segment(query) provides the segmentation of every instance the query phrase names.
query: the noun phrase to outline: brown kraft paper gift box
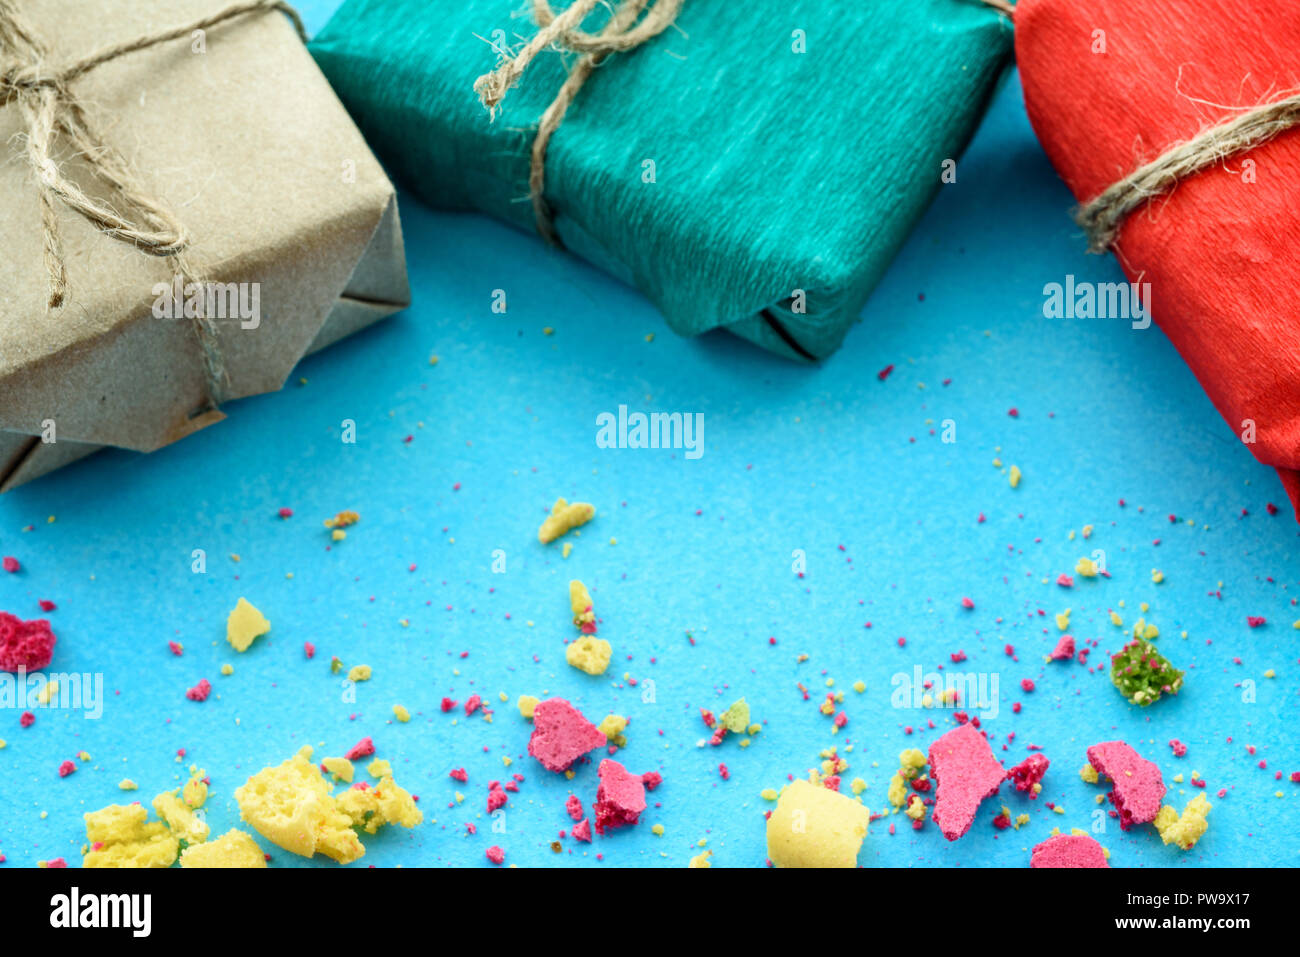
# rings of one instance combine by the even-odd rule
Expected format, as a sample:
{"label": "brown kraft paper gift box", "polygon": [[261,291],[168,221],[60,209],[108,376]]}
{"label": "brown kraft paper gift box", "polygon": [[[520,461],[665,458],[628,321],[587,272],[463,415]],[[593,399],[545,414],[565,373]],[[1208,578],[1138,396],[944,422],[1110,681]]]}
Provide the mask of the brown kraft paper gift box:
{"label": "brown kraft paper gift box", "polygon": [[[30,120],[8,77],[54,73],[105,48],[200,21],[232,5],[226,0],[0,0],[45,51],[39,61],[0,42],[0,357],[0,491],[6,491],[107,445],[149,452],[223,419],[218,403],[280,389],[300,358],[407,306],[410,298],[394,189],[306,50],[290,18],[276,9],[254,10],[188,35],[111,58],[66,83],[96,139],[120,156],[147,197],[169,211],[190,241],[182,260],[150,253],[108,234],[56,197],[51,204],[67,278],[65,301],[52,309],[40,184],[27,155]],[[56,134],[53,155],[62,173],[95,200],[128,216],[121,200],[67,140]],[[178,277],[216,306],[208,346],[222,372],[215,378],[193,318],[163,318]],[[245,294],[205,296],[209,283]],[[231,308],[260,300],[259,315]]]}

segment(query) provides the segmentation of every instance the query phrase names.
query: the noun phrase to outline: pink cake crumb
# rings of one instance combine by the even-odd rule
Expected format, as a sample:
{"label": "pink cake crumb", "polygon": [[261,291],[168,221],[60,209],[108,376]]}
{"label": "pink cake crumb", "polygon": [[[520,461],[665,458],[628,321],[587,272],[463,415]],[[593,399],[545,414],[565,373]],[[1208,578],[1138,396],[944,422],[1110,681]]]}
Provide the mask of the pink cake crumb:
{"label": "pink cake crumb", "polygon": [[656,789],[662,782],[662,776],[657,772],[652,771],[642,774],[642,780],[647,790],[652,791]]}
{"label": "pink cake crumb", "polygon": [[1104,851],[1097,841],[1086,835],[1062,835],[1054,836],[1034,847],[1031,853],[1030,868],[1110,868]]}
{"label": "pink cake crumb", "polygon": [[376,749],[370,736],[366,736],[359,741],[344,755],[347,760],[354,761],[373,755]]}
{"label": "pink cake crumb", "polygon": [[1033,792],[1034,785],[1038,784],[1042,779],[1049,766],[1049,760],[1042,753],[1034,753],[1017,765],[1006,772],[1006,777],[1014,782],[1017,791],[1030,792],[1032,797],[1038,796]]}
{"label": "pink cake crumb", "polygon": [[1055,648],[1049,656],[1051,660],[1068,660],[1074,657],[1075,653],[1075,642],[1072,636],[1064,634],[1058,642]]}
{"label": "pink cake crumb", "polygon": [[468,780],[468,776],[467,772],[463,767],[458,769],[454,769],[449,772],[449,776],[453,779],[465,784]]}
{"label": "pink cake crumb", "polygon": [[0,564],[7,573],[16,573],[21,570],[21,564],[17,559],[11,556],[4,556]]}
{"label": "pink cake crumb", "polygon": [[1187,752],[1187,746],[1177,739],[1173,739],[1168,743],[1173,753],[1177,757],[1183,757]]}
{"label": "pink cake crumb", "polygon": [[607,829],[637,823],[640,815],[646,808],[645,788],[641,776],[632,774],[616,761],[604,759],[598,768],[599,782],[594,810],[595,816],[595,827],[598,834],[604,834]]}
{"label": "pink cake crumb", "polygon": [[59,857],[44,862],[44,867],[47,869],[64,869],[68,867],[66,861],[63,857]]}
{"label": "pink cake crumb", "polygon": [[1006,776],[1006,770],[996,759],[986,738],[970,724],[962,724],[941,736],[929,748],[928,761],[936,790],[933,819],[948,841],[956,840],[967,832],[973,822],[980,802],[996,793]]}
{"label": "pink cake crumb", "polygon": [[508,802],[508,797],[506,793],[501,787],[500,781],[494,781],[489,782],[489,791],[487,801],[487,810],[490,815]]}
{"label": "pink cake crumb", "polygon": [[474,694],[465,702],[464,709],[467,716],[473,714],[482,707],[482,701],[480,695]]}
{"label": "pink cake crumb", "polygon": [[0,671],[16,672],[20,669],[35,671],[47,667],[51,661],[56,639],[47,620],[43,619],[24,621],[9,613],[0,612]]}
{"label": "pink cake crumb", "polygon": [[314,658],[316,652],[316,648],[314,644],[310,642],[304,642],[304,650],[306,658],[310,660]]}
{"label": "pink cake crumb", "polygon": [[494,845],[486,849],[486,856],[489,861],[495,865],[501,865],[504,861],[505,853],[503,849],[498,846]]}
{"label": "pink cake crumb", "polygon": [[76,765],[70,760],[65,760],[60,765],[58,769],[59,776],[64,778],[70,775],[76,771]]}
{"label": "pink cake crumb", "polygon": [[197,685],[187,690],[185,694],[186,698],[193,701],[200,702],[206,701],[212,691],[210,682],[206,679],[201,679]]}
{"label": "pink cake crumb", "polygon": [[24,711],[20,716],[19,725],[23,728],[31,727],[35,720],[35,715],[30,711]]}
{"label": "pink cake crumb", "polygon": [[577,840],[582,842],[591,843],[592,839],[590,821],[584,817],[581,821],[574,825],[571,832],[572,836]]}
{"label": "pink cake crumb", "polygon": [[447,697],[442,697],[440,705],[440,710],[444,713],[450,712],[457,707],[458,702],[451,698]]}
{"label": "pink cake crumb", "polygon": [[557,772],[565,771],[579,758],[591,751],[604,746],[607,742],[606,736],[565,699],[553,698],[539,703],[534,709],[534,725],[527,751],[549,770]]}
{"label": "pink cake crumb", "polygon": [[1119,814],[1121,828],[1128,831],[1133,825],[1151,822],[1159,811],[1166,789],[1158,766],[1142,757],[1123,741],[1112,741],[1090,746],[1087,750],[1088,763],[1100,773],[1109,776],[1115,785],[1108,796]]}
{"label": "pink cake crumb", "polygon": [[585,815],[582,803],[576,795],[570,795],[567,800],[565,806],[566,812],[572,820],[577,821],[581,820]]}

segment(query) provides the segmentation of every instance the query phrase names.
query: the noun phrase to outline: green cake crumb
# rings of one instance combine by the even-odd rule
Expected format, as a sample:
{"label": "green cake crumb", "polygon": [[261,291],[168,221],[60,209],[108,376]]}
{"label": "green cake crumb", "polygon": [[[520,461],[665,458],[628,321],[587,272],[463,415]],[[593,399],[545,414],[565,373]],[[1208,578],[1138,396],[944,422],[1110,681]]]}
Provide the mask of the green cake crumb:
{"label": "green cake crumb", "polygon": [[729,731],[735,733],[744,733],[750,722],[750,709],[745,699],[741,698],[728,707],[719,717],[719,723]]}
{"label": "green cake crumb", "polygon": [[1142,638],[1135,638],[1123,647],[1120,652],[1112,657],[1111,675],[1114,685],[1129,702],[1145,707],[1159,699],[1163,693],[1177,694],[1182,687],[1184,672],[1173,667],[1170,662],[1157,651],[1152,643]]}

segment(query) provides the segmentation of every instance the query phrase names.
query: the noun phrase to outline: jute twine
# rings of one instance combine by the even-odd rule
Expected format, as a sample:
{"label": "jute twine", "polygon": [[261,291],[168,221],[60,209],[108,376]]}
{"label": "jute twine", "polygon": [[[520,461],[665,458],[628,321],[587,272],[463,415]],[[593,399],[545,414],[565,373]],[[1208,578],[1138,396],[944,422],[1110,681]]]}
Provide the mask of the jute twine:
{"label": "jute twine", "polygon": [[[68,280],[56,210],[56,199],[114,239],[128,243],[147,254],[171,259],[178,273],[191,282],[192,271],[183,256],[191,241],[180,221],[144,187],[123,156],[96,134],[70,83],[95,68],[130,53],[156,46],[250,13],[279,10],[289,15],[304,43],[307,35],[297,12],[283,0],[242,0],[194,22],[106,47],[79,60],[60,66],[47,64],[48,49],[22,19],[15,0],[0,0],[0,108],[15,101],[26,123],[27,159],[38,183],[44,259],[48,275],[48,309],[58,309],[66,300]],[[56,140],[61,133],[77,157],[107,186],[125,212],[90,197],[65,174],[53,156]],[[214,324],[200,309],[193,325],[203,353],[207,391],[213,403],[219,402],[225,376]]]}
{"label": "jute twine", "polygon": [[1249,110],[1230,120],[1206,129],[1191,139],[1170,149],[1155,160],[1142,166],[1105,190],[1078,211],[1075,218],[1088,236],[1090,252],[1105,252],[1114,242],[1117,234],[1127,216],[1154,198],[1171,190],[1182,180],[1219,163],[1230,156],[1251,149],[1300,124],[1300,93]]}
{"label": "jute twine", "polygon": [[544,198],[545,159],[549,143],[575,96],[596,68],[608,54],[630,50],[659,34],[674,22],[684,0],[641,0],[624,0],[598,34],[583,33],[579,26],[601,0],[576,0],[563,13],[556,15],[547,0],[532,0],[533,15],[540,29],[518,54],[502,57],[499,67],[475,80],[474,87],[484,105],[493,113],[536,56],[553,45],[580,54],[553,101],[541,116],[531,150],[529,181],[529,192],[539,233],[552,245],[561,246],[550,209]]}

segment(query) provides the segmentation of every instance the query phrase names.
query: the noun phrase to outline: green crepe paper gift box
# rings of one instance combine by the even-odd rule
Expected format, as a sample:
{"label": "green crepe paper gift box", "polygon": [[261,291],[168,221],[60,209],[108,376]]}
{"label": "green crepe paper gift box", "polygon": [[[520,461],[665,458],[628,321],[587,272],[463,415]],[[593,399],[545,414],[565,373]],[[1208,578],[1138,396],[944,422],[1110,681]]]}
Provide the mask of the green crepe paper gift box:
{"label": "green crepe paper gift box", "polygon": [[[979,0],[834,3],[821,0],[686,0],[673,26],[633,50],[609,55],[579,91],[548,146],[544,194],[563,246],[641,290],[661,309],[674,331],[691,336],[720,326],[786,356],[823,357],[837,348],[871,291],[972,134],[1012,49],[1011,21]],[[538,229],[529,197],[530,152],[539,118],[557,94],[576,55],[551,48],[534,60],[492,118],[474,91],[475,79],[497,67],[501,50],[516,51],[538,31],[521,0],[347,0],[309,48],[387,168],[436,208],[483,211],[533,233]],[[610,11],[600,6],[582,24],[587,32],[599,31]]]}

